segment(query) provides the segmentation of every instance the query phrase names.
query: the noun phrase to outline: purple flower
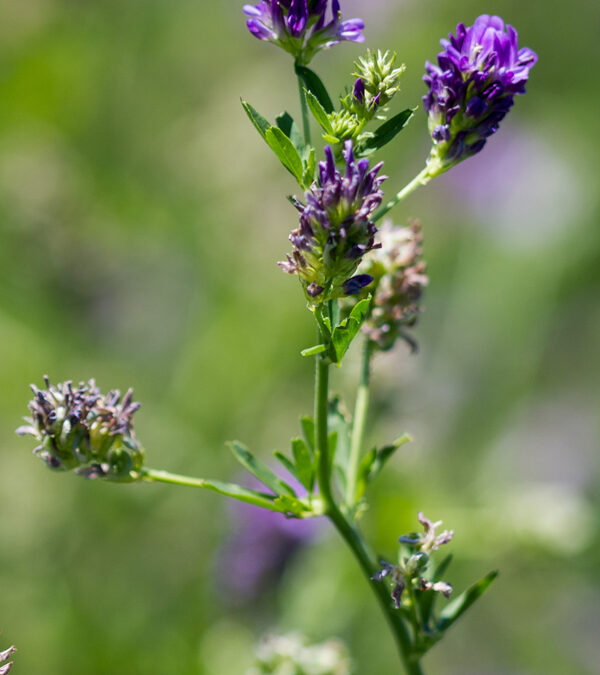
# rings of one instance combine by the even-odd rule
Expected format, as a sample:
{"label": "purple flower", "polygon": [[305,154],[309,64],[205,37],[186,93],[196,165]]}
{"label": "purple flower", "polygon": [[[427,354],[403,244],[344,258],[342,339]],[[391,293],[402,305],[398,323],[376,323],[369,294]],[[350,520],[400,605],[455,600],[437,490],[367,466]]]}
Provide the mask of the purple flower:
{"label": "purple flower", "polygon": [[479,152],[484,146],[488,137],[497,131],[500,123],[512,106],[515,95],[524,93],[530,70],[537,62],[537,55],[529,48],[518,48],[517,31],[497,16],[482,15],[468,28],[462,23],[458,24],[455,36],[450,34],[448,40],[440,40],[444,50],[438,56],[438,65],[426,63],[426,74],[423,79],[430,89],[423,99],[429,118],[429,127],[433,142],[432,154],[428,163],[430,175],[437,175],[459,162]]}
{"label": "purple flower", "polygon": [[259,39],[272,42],[292,54],[298,63],[305,65],[309,63],[317,52],[344,41],[364,42],[364,22],[360,19],[341,20],[339,0],[331,0],[331,9],[329,13],[329,0],[263,0],[256,5],[244,5],[243,10],[247,17],[247,27],[252,34]]}
{"label": "purple flower", "polygon": [[370,169],[368,159],[355,160],[353,152],[353,142],[345,141],[343,155],[346,165],[344,176],[336,169],[333,153],[329,145],[325,149],[326,161],[319,164],[319,181],[314,183],[306,194],[306,205],[296,200],[295,205],[300,212],[300,226],[291,233],[290,240],[294,245],[294,250],[280,266],[287,272],[299,276],[309,300],[314,306],[333,298],[356,294],[372,281],[372,277],[364,274],[353,276],[363,256],[369,251],[376,247],[374,236],[377,230],[371,217],[381,203],[383,196],[381,185],[387,177],[378,175],[383,162]]}

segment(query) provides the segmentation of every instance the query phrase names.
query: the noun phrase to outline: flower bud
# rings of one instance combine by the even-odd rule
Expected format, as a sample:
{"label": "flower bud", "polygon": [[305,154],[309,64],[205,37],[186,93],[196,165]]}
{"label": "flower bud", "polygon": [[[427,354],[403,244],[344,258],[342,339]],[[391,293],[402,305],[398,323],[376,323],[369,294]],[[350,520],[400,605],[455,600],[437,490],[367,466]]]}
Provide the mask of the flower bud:
{"label": "flower bud", "polygon": [[97,387],[93,379],[74,388],[69,381],[52,386],[46,375],[45,380],[46,389],[41,390],[32,385],[34,396],[28,406],[32,415],[25,419],[28,424],[17,428],[17,434],[34,436],[41,443],[33,451],[51,468],[57,470],[72,470],[88,478],[103,478],[120,481],[134,480],[144,461],[144,452],[133,431],[133,415],[141,405],[132,401],[132,390],[128,390],[123,398],[117,389],[103,395]]}
{"label": "flower bud", "polygon": [[400,89],[399,79],[407,67],[403,64],[395,69],[394,66],[397,56],[394,52],[377,50],[375,53],[368,49],[366,56],[360,58],[355,64],[356,70],[353,74],[357,79],[354,84],[353,95],[355,106],[367,111],[372,111],[386,106]]}
{"label": "flower bud", "polygon": [[17,651],[15,647],[13,645],[7,649],[0,652],[0,675],[5,675],[11,670],[13,663],[12,661],[7,663],[5,663],[10,656]]}

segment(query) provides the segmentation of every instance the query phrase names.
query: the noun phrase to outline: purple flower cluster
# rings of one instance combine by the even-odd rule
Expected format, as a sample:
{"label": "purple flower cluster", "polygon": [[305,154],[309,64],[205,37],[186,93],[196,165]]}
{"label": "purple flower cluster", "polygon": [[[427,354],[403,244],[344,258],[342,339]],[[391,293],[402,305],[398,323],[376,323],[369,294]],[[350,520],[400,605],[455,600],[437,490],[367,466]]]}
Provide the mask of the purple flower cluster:
{"label": "purple flower cluster", "polygon": [[17,429],[17,434],[34,436],[41,443],[34,451],[50,468],[60,470],[72,470],[88,478],[107,478],[113,480],[129,480],[132,473],[142,468],[144,453],[133,432],[133,416],[141,404],[132,401],[133,391],[129,390],[122,399],[119,390],[114,390],[103,396],[93,380],[74,387],[70,381],[53,385],[44,377],[46,389],[42,390],[32,385],[34,396],[28,406],[31,412],[30,418],[26,418],[27,424]]}
{"label": "purple flower cluster", "polygon": [[349,140],[344,143],[343,155],[346,165],[344,176],[336,169],[333,153],[329,146],[325,147],[326,161],[319,164],[319,183],[315,182],[306,194],[306,204],[295,201],[296,208],[300,211],[300,226],[291,233],[290,240],[296,248],[286,261],[278,263],[285,272],[298,275],[310,302],[316,305],[333,298],[356,294],[373,280],[368,274],[353,276],[363,256],[375,247],[374,235],[378,231],[370,218],[380,205],[383,197],[381,186],[386,177],[378,175],[383,163],[379,163],[370,170],[368,159],[354,160],[353,143]]}
{"label": "purple flower cluster", "polygon": [[530,70],[537,62],[537,55],[529,48],[519,49],[517,31],[497,16],[483,15],[477,18],[473,26],[467,27],[462,23],[458,24],[455,35],[450,34],[448,40],[440,40],[444,50],[438,56],[438,65],[426,63],[426,74],[423,79],[430,89],[423,99],[429,118],[429,126],[434,145],[430,162],[431,176],[441,173],[460,161],[479,152],[484,147],[487,138],[497,131],[500,123],[512,106],[514,95],[525,93],[525,86]]}
{"label": "purple flower cluster", "polygon": [[243,10],[247,17],[247,27],[252,34],[259,39],[272,42],[292,54],[298,63],[306,66],[317,52],[344,41],[364,42],[364,22],[360,19],[341,20],[341,16],[339,0],[331,0],[331,15],[328,22],[329,0],[263,0],[256,5],[245,5]]}

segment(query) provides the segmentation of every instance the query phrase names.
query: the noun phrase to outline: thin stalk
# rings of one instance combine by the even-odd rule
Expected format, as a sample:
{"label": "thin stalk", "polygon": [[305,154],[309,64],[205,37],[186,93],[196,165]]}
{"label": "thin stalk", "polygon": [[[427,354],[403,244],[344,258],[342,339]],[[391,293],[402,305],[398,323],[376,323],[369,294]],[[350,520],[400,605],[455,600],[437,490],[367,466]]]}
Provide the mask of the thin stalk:
{"label": "thin stalk", "polygon": [[304,140],[306,145],[311,145],[311,141],[310,120],[308,107],[304,91],[304,86],[302,80],[299,75],[297,77],[299,89],[299,93],[302,116]]}
{"label": "thin stalk", "polygon": [[419,187],[424,186],[431,180],[432,177],[427,166],[391,200],[383,207],[377,211],[373,217],[374,222],[375,221],[379,220],[401,201],[406,197],[416,191]]}
{"label": "thin stalk", "polygon": [[353,422],[347,480],[346,503],[350,509],[356,501],[357,480],[368,410],[370,394],[370,364],[373,348],[371,340],[366,338],[363,346],[361,376],[356,398]]}
{"label": "thin stalk", "polygon": [[166,471],[149,469],[144,469],[141,473],[141,479],[146,481],[157,482],[189,487],[203,488],[207,488],[210,483],[203,479],[186,476],[178,474],[174,474]]}

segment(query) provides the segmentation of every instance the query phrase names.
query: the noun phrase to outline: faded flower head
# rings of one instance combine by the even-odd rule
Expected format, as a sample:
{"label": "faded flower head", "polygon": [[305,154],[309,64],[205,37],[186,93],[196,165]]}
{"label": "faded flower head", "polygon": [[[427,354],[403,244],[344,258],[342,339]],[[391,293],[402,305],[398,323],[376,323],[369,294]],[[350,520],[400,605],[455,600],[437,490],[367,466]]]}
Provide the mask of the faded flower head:
{"label": "faded flower head", "polygon": [[401,555],[398,565],[393,565],[384,560],[380,560],[381,568],[372,578],[373,581],[380,582],[389,577],[393,584],[391,595],[396,608],[400,610],[404,591],[409,584],[414,590],[439,592],[447,598],[451,595],[453,590],[451,585],[443,581],[431,579],[429,572],[431,553],[438,550],[440,546],[450,542],[453,537],[453,531],[445,531],[437,535],[437,528],[441,525],[441,521],[433,522],[427,519],[420,511],[417,518],[424,528],[424,534],[413,533],[399,538],[399,542],[405,544],[409,549],[410,555]]}
{"label": "faded flower head", "polygon": [[467,27],[462,23],[458,24],[455,35],[450,34],[448,40],[440,40],[444,50],[438,56],[438,65],[426,63],[426,74],[423,78],[429,89],[423,100],[429,116],[429,128],[434,143],[428,164],[431,176],[439,174],[461,161],[481,151],[488,137],[497,131],[500,123],[512,106],[515,95],[524,93],[530,70],[537,61],[537,54],[527,47],[519,49],[517,31],[497,16],[483,15],[477,18],[473,26]]}
{"label": "faded flower head", "polygon": [[5,675],[11,670],[13,663],[12,661],[7,663],[5,663],[10,656],[17,651],[15,647],[13,645],[7,649],[0,652],[0,675]]}
{"label": "faded flower head", "polygon": [[353,101],[355,109],[362,109],[366,111],[373,111],[386,106],[400,89],[399,80],[406,67],[403,63],[400,67],[393,67],[398,54],[388,51],[383,52],[379,49],[375,52],[368,50],[366,56],[360,58],[355,64],[356,70],[353,74],[356,78],[353,90]]}
{"label": "faded flower head", "polygon": [[396,227],[391,220],[387,220],[382,224],[377,235],[382,247],[370,251],[365,257],[360,269],[375,279],[375,289],[370,316],[363,325],[363,330],[372,342],[383,351],[391,349],[398,338],[406,340],[416,352],[417,345],[413,337],[406,332],[416,324],[421,310],[420,302],[428,282],[425,263],[422,259],[422,234],[420,224],[415,221],[408,227]]}
{"label": "faded flower head", "polygon": [[135,480],[135,473],[143,466],[144,452],[133,431],[133,415],[141,405],[132,401],[132,390],[128,390],[123,398],[117,389],[103,395],[97,387],[93,379],[74,388],[70,381],[52,385],[46,375],[44,379],[46,388],[41,390],[32,384],[34,396],[28,406],[32,415],[25,419],[27,424],[16,429],[18,434],[34,436],[41,443],[33,451],[51,468],[57,470],[72,470],[88,478],[103,478],[120,481]]}
{"label": "faded flower head", "polygon": [[284,636],[267,635],[261,641],[257,649],[257,663],[245,675],[351,675],[351,665],[346,647],[339,639],[330,639],[320,644],[310,644],[305,636],[299,633],[292,633]]}
{"label": "faded flower head", "polygon": [[243,10],[247,18],[247,27],[252,34],[259,39],[274,43],[293,55],[297,63],[304,65],[308,64],[317,52],[344,41],[364,42],[364,22],[359,18],[342,21],[339,0],[301,0],[263,0],[256,5],[245,5]]}
{"label": "faded flower head", "polygon": [[352,141],[345,141],[343,154],[346,166],[344,175],[336,169],[333,153],[329,146],[325,148],[326,161],[319,164],[319,181],[314,183],[306,194],[306,205],[295,200],[295,206],[300,212],[300,226],[290,234],[290,240],[294,245],[293,253],[287,256],[287,261],[278,263],[285,272],[298,275],[310,303],[316,305],[333,298],[356,294],[373,280],[368,274],[354,275],[363,256],[376,246],[374,237],[377,230],[371,218],[381,203],[383,196],[381,185],[386,177],[378,175],[383,163],[376,164],[371,170],[367,159],[355,161]]}

